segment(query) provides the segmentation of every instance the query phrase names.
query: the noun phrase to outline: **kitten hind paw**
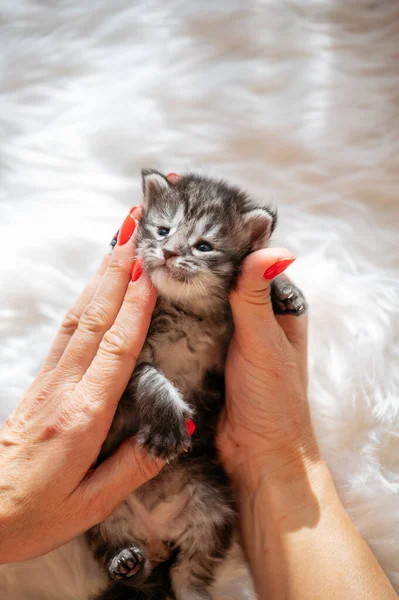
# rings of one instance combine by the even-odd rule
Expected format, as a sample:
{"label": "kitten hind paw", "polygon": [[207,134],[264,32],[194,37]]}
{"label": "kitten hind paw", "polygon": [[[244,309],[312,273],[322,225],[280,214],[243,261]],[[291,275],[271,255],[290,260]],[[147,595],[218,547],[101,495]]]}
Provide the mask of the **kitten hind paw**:
{"label": "kitten hind paw", "polygon": [[136,546],[131,546],[131,547],[123,549],[114,556],[109,563],[108,570],[110,577],[115,580],[121,580],[131,578],[141,573],[145,562],[145,556],[141,549]]}

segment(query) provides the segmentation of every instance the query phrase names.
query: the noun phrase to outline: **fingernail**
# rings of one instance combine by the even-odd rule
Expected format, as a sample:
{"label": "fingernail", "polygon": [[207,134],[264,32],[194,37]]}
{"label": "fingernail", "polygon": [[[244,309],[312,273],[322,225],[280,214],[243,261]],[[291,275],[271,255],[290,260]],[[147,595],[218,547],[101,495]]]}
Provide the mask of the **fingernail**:
{"label": "fingernail", "polygon": [[139,278],[141,275],[143,271],[142,261],[143,260],[139,259],[135,262],[132,272],[131,280],[134,282],[136,282]]}
{"label": "fingernail", "polygon": [[192,437],[196,429],[196,427],[193,421],[191,420],[187,420],[186,423],[187,431],[189,436]]}
{"label": "fingernail", "polygon": [[127,243],[131,237],[135,229],[137,223],[133,217],[129,214],[128,214],[123,223],[120,229],[118,237],[117,246],[121,246]]}
{"label": "fingernail", "polygon": [[167,175],[166,178],[169,182],[170,183],[174,184],[175,183],[181,179],[181,176],[177,174],[172,172]]}
{"label": "fingernail", "polygon": [[268,280],[272,279],[286,270],[289,265],[293,263],[296,259],[296,257],[292,257],[288,258],[283,258],[279,260],[274,264],[267,269],[264,274],[263,277]]}
{"label": "fingernail", "polygon": [[132,207],[129,213],[130,215],[134,217],[143,207],[143,205],[139,204],[141,205],[137,205],[133,207]]}

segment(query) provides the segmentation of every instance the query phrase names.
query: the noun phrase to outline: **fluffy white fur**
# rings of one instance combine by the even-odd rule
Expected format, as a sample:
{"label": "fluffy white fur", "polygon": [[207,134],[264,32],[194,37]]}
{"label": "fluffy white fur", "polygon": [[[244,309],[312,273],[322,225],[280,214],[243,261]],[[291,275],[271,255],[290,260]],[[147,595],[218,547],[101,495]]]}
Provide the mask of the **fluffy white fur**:
{"label": "fluffy white fur", "polygon": [[[287,245],[299,258],[289,273],[305,291],[310,303],[310,403],[320,446],[334,476],[341,498],[354,522],[370,544],[395,587],[399,592],[399,427],[398,324],[399,63],[398,59],[399,7],[395,1],[348,1],[214,0],[183,2],[179,0],[115,0],[77,1],[10,0],[2,3],[0,34],[0,229],[1,251],[0,326],[0,418],[5,418],[37,371],[64,312],[92,272],[129,207],[141,200],[139,168],[148,166],[176,172],[194,169],[233,180],[266,201],[272,200],[280,207],[280,223],[274,243]],[[98,579],[96,565],[81,563],[81,540],[77,540],[56,553],[28,564],[0,567],[0,589],[7,600],[43,599],[86,599],[85,578]],[[248,599],[240,570],[234,570],[234,581],[218,587],[218,598]]]}

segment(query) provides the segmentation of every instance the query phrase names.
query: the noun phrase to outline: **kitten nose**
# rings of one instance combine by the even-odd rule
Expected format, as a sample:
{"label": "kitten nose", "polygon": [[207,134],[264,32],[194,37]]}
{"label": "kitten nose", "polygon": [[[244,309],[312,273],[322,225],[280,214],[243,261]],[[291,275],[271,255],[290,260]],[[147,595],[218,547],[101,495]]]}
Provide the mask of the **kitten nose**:
{"label": "kitten nose", "polygon": [[163,253],[166,261],[167,260],[170,258],[174,257],[178,255],[176,252],[170,250],[164,249],[163,248]]}

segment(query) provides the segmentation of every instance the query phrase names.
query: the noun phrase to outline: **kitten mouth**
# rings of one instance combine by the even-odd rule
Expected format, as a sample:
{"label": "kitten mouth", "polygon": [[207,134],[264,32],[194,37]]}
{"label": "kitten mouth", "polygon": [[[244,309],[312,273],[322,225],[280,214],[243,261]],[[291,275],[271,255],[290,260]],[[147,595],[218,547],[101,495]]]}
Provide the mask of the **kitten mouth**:
{"label": "kitten mouth", "polygon": [[193,279],[194,275],[192,272],[183,267],[174,265],[165,265],[159,268],[163,274],[171,278],[180,282],[187,282]]}

